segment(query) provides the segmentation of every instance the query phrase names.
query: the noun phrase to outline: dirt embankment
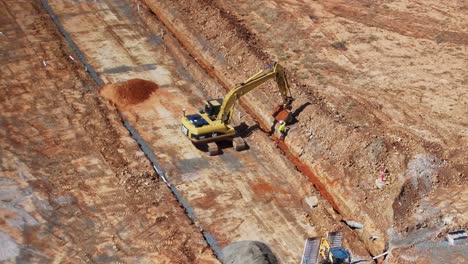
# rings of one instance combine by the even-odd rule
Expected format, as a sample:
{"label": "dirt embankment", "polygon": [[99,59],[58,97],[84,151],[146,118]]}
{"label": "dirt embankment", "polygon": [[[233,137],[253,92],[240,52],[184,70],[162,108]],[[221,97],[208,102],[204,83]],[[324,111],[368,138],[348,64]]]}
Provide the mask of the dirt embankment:
{"label": "dirt embankment", "polygon": [[[210,74],[227,87],[241,81],[274,60],[282,59],[290,70],[289,75],[293,89],[293,96],[297,98],[295,105],[297,123],[293,124],[285,143],[294,156],[307,165],[318,178],[319,183],[332,197],[332,202],[346,219],[366,223],[365,229],[358,232],[372,254],[378,254],[384,249],[388,229],[394,227],[403,232],[408,226],[408,220],[416,210],[418,200],[441,185],[459,184],[465,182],[467,174],[466,161],[460,154],[463,148],[425,139],[422,130],[408,130],[387,115],[377,101],[369,100],[380,96],[370,88],[368,97],[360,89],[357,96],[350,96],[342,84],[343,80],[348,81],[359,78],[359,74],[337,63],[320,58],[320,52],[324,50],[329,54],[344,52],[347,44],[333,42],[334,37],[328,37],[310,45],[314,50],[306,51],[307,45],[300,45],[308,34],[299,27],[284,28],[298,18],[287,12],[276,12],[279,8],[268,1],[274,8],[262,16],[253,10],[249,11],[250,5],[232,4],[216,1],[177,1],[165,2],[146,0],[148,5]],[[257,119],[267,129],[272,122],[271,109],[278,99],[271,95],[276,93],[274,86],[267,86],[245,97],[244,104]],[[300,54],[310,54],[308,58],[300,58],[291,62],[287,57],[295,58],[290,53],[290,47],[296,44]],[[418,107],[414,107],[413,111],[403,115],[408,121],[417,122]],[[378,189],[375,182],[379,178],[385,180],[383,189]],[[268,14],[275,20],[283,25],[268,24]],[[382,90],[381,97],[391,101],[391,97]],[[307,19],[316,21],[317,17],[312,12]],[[315,11],[304,7],[298,12]],[[264,36],[275,36],[277,43]],[[455,228],[459,225],[448,225],[444,229]],[[432,127],[423,120],[426,129]],[[313,64],[317,70],[308,68]],[[380,237],[371,241],[369,237]],[[283,32],[275,32],[278,27]],[[305,21],[299,20],[297,26]],[[261,30],[262,25],[269,28]],[[445,146],[451,151],[444,151]]]}

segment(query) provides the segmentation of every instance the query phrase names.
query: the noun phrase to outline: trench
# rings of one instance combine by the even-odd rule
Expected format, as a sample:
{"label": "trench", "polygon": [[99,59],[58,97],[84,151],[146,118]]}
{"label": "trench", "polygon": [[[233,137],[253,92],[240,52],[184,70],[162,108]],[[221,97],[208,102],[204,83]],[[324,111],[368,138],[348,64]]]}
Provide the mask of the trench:
{"label": "trench", "polygon": [[[214,236],[209,232],[207,232],[195,214],[193,210],[186,200],[182,196],[178,190],[174,186],[167,178],[163,169],[150,149],[147,144],[136,130],[131,126],[130,122],[123,117],[119,110],[119,115],[123,124],[130,134],[133,139],[137,142],[140,148],[152,165],[156,173],[170,190],[177,200],[180,205],[184,208],[185,213],[190,219],[200,230],[206,242],[219,260],[222,258],[222,250],[219,246]],[[91,65],[87,61],[85,56],[62,25],[47,1],[48,0],[40,0],[42,5],[62,35],[69,46],[79,59],[92,79],[93,79],[100,88],[105,84]]]}

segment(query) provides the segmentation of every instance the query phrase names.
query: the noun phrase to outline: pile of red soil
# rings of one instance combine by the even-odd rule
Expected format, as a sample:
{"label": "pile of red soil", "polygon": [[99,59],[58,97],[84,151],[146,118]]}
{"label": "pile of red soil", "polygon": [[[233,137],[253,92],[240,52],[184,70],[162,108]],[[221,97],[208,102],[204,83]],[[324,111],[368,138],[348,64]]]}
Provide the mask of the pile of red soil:
{"label": "pile of red soil", "polygon": [[105,85],[101,90],[100,94],[107,98],[116,104],[117,106],[122,107],[138,104],[148,99],[159,87],[157,84],[151,81],[140,79],[132,79],[127,81],[118,83],[110,84]]}
{"label": "pile of red soil", "polygon": [[152,93],[159,88],[158,85],[153,82],[145,80],[139,79],[132,79],[123,83],[117,88],[116,94],[120,100],[127,102],[129,104],[136,104],[144,101],[149,98]]}

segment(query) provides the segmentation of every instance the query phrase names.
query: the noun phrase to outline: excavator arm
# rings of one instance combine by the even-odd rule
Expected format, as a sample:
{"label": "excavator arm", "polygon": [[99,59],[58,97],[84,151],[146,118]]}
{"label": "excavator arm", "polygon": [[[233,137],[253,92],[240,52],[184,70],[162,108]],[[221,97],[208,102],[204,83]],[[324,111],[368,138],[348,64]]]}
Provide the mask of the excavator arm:
{"label": "excavator arm", "polygon": [[286,77],[285,70],[280,64],[275,62],[264,70],[261,71],[251,77],[245,81],[235,86],[225,97],[222,105],[218,114],[217,119],[222,121],[223,123],[228,124],[230,123],[231,115],[236,101],[242,96],[252,91],[260,86],[271,78],[275,78],[281,95],[283,100],[283,104],[279,107],[282,109],[290,109],[293,100],[291,95],[288,82]]}

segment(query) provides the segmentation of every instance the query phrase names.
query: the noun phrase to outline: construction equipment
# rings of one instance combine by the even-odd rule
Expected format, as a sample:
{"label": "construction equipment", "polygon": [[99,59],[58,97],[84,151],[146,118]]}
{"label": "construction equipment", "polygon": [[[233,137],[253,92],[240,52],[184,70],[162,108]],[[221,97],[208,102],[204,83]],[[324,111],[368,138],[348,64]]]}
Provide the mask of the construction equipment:
{"label": "construction equipment", "polygon": [[233,126],[230,125],[232,113],[236,102],[244,95],[254,90],[266,82],[270,79],[275,78],[277,84],[282,98],[282,104],[276,106],[273,115],[277,121],[282,120],[289,123],[292,118],[289,111],[293,100],[290,93],[289,87],[284,68],[279,64],[275,62],[267,68],[259,72],[240,84],[238,84],[232,89],[228,93],[224,98],[213,99],[207,100],[204,108],[195,114],[186,115],[184,110],[184,115],[181,128],[183,133],[196,145],[207,145],[209,155],[215,155],[219,153],[219,148],[216,142],[227,140],[232,142],[234,148],[238,151],[245,149],[247,147],[245,142],[237,133]]}
{"label": "construction equipment", "polygon": [[319,237],[312,238],[308,238],[305,243],[301,264],[318,264],[316,263],[325,264],[351,264],[351,256],[349,251],[342,247],[343,232],[328,232],[327,238]]}

